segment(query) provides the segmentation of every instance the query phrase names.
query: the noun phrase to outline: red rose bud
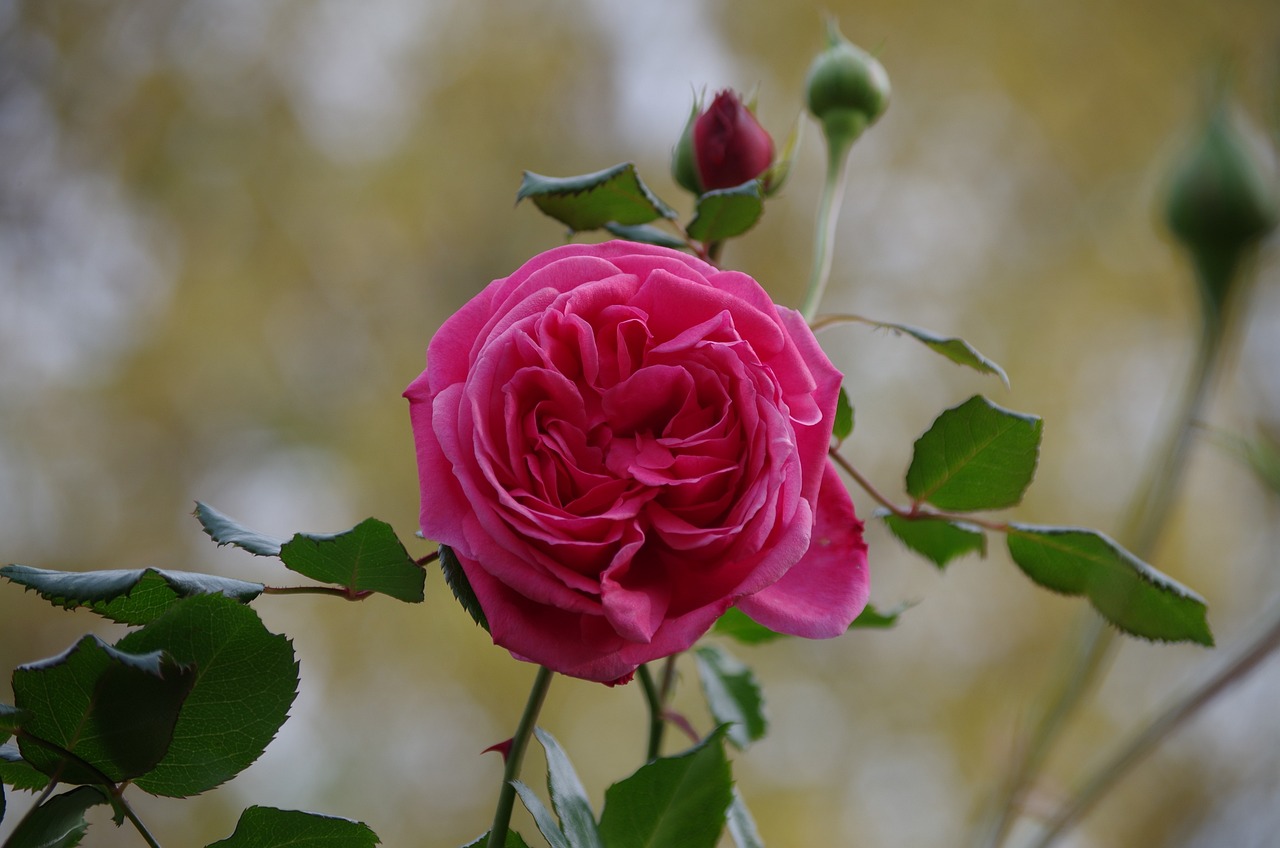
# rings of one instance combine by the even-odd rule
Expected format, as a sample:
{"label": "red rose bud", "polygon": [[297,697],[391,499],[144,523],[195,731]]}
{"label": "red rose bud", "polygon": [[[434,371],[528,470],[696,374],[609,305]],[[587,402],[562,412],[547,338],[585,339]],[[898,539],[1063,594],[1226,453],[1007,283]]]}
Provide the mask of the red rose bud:
{"label": "red rose bud", "polygon": [[738,186],[760,176],[772,163],[774,155],[773,140],[734,92],[726,90],[719,93],[708,109],[693,124],[693,147],[698,176],[704,191]]}

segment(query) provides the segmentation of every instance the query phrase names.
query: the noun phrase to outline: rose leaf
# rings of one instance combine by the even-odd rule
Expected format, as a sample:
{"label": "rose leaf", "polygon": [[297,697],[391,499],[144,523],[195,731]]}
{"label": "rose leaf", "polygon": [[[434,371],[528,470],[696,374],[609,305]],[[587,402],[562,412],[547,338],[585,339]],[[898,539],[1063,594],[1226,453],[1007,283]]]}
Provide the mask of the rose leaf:
{"label": "rose leaf", "polygon": [[30,715],[23,720],[18,739],[22,758],[43,773],[66,783],[114,783],[146,774],[166,755],[182,705],[195,682],[195,670],[181,665],[162,650],[132,653],[112,647],[95,636],[87,635],[60,656],[18,667],[12,675],[15,702]]}
{"label": "rose leaf", "polygon": [[88,809],[94,806],[107,803],[106,797],[96,787],[82,786],[50,798],[24,818],[5,843],[6,848],[72,848],[79,845],[89,826],[84,815]]}
{"label": "rose leaf", "polygon": [[0,746],[0,784],[8,785],[23,791],[39,791],[49,784],[49,777],[41,772],[23,758],[16,744],[10,742]]}
{"label": "rose leaf", "polygon": [[645,224],[660,218],[675,218],[675,212],[657,197],[640,179],[634,164],[627,162],[595,173],[565,178],[550,177],[526,171],[516,197],[517,203],[528,197],[545,214],[563,223],[575,232],[600,228],[611,222],[623,225]]}
{"label": "rose leaf", "polygon": [[[529,848],[527,842],[515,830],[508,830],[504,848]],[[486,848],[491,833],[487,830],[485,833],[462,848]],[[523,785],[518,781],[514,781],[517,788]]]}
{"label": "rose leaf", "polygon": [[918,502],[927,502],[943,509],[966,511],[998,509],[1018,504],[1034,476],[1043,428],[1042,419],[1002,409],[979,395],[940,414],[931,426],[914,444],[913,457],[906,476],[906,491]]}
{"label": "rose leaf", "polygon": [[764,844],[757,830],[755,822],[736,784],[733,788],[732,800],[727,813],[727,823],[730,834],[737,848],[764,848]]}
{"label": "rose leaf", "polygon": [[763,203],[758,180],[753,179],[739,186],[709,191],[699,196],[696,204],[695,213],[687,228],[689,236],[705,243],[715,242],[742,235],[755,225],[763,213]]}
{"label": "rose leaf", "polygon": [[837,444],[841,443],[853,433],[854,427],[854,409],[842,384],[838,394],[832,434]]}
{"label": "rose leaf", "polygon": [[768,726],[761,689],[751,669],[727,651],[715,646],[701,646],[694,649],[700,681],[712,716],[718,723],[728,725],[727,737],[740,750],[764,737]]}
{"label": "rose leaf", "polygon": [[903,324],[875,321],[875,326],[910,336],[955,363],[975,370],[981,373],[995,375],[1009,388],[1009,380],[1007,374],[999,365],[982,354],[960,337],[941,337],[923,329]]}
{"label": "rose leaf", "polygon": [[1201,597],[1136,557],[1103,534],[1088,529],[1011,524],[1008,529],[1008,548],[1013,561],[1037,584],[1059,593],[1085,596],[1100,614],[1119,629],[1132,635],[1159,641],[1188,641],[1208,646],[1214,643],[1207,621],[1207,608]]}
{"label": "rose leaf", "polygon": [[196,668],[196,680],[179,714],[169,750],[155,768],[135,781],[139,787],[153,794],[178,798],[215,788],[255,762],[283,724],[298,690],[298,666],[292,646],[287,637],[269,632],[253,609],[218,595],[202,595],[180,601],[153,622],[121,639],[116,648],[137,653],[164,649],[177,661]]}
{"label": "rose leaf", "polygon": [[651,225],[622,225],[615,222],[607,222],[604,228],[613,235],[619,238],[635,242],[655,245],[680,250],[688,250],[689,246],[685,241],[665,231]]}
{"label": "rose leaf", "polygon": [[941,569],[954,559],[969,553],[976,553],[980,556],[986,556],[986,538],[981,529],[968,523],[930,518],[907,518],[887,512],[881,516],[889,530],[910,549],[928,559]]}
{"label": "rose leaf", "polygon": [[642,767],[629,777],[607,788],[599,831],[603,841],[610,848],[647,848],[660,845],[687,848],[714,848],[725,826],[727,812],[732,800],[732,780],[729,762],[725,756],[723,742],[727,727],[722,725],[699,744],[681,754],[656,760]]}
{"label": "rose leaf", "polygon": [[139,570],[104,570],[85,572],[68,572],[48,570],[19,565],[0,567],[0,576],[35,591],[47,601],[65,608],[85,607],[110,620],[125,624],[145,624],[153,620],[179,599],[202,594],[220,594],[246,604],[260,595],[264,588],[262,584],[204,574],[148,568]]}
{"label": "rose leaf", "polygon": [[211,844],[206,848],[289,848],[295,846],[310,848],[371,848],[381,842],[375,833],[364,823],[344,818],[313,813],[256,806],[251,806],[243,811],[233,833],[230,837]]}
{"label": "rose leaf", "polygon": [[439,545],[439,563],[446,582],[454,596],[478,625],[488,632],[489,628],[487,619],[472,588],[463,568],[451,548],[445,545]]}

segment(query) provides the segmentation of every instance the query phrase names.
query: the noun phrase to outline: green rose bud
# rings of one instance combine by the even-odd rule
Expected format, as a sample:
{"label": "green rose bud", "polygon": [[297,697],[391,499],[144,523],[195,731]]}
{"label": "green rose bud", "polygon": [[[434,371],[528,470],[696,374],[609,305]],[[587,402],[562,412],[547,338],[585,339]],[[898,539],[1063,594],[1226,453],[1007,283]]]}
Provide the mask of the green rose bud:
{"label": "green rose bud", "polygon": [[833,20],[829,21],[827,36],[828,46],[811,64],[806,83],[806,94],[809,111],[822,123],[824,133],[832,147],[843,148],[850,144],[888,109],[890,85],[887,73],[878,60],[843,37]]}
{"label": "green rose bud", "polygon": [[1280,203],[1274,155],[1256,131],[1222,97],[1212,104],[1193,141],[1172,170],[1165,211],[1167,222],[1174,236],[1188,249],[1197,266],[1208,318],[1216,321],[1221,314],[1242,260],[1257,243],[1273,231],[1280,220]]}

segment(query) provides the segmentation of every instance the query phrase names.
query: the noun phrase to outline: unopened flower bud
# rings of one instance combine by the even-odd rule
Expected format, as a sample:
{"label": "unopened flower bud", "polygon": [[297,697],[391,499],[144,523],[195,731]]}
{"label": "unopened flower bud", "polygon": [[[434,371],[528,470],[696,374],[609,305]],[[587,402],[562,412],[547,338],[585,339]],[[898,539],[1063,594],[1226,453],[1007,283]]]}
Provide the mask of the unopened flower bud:
{"label": "unopened flower bud", "polygon": [[833,147],[843,148],[850,144],[887,110],[890,94],[889,78],[881,63],[868,53],[845,39],[833,22],[828,22],[828,47],[816,57],[809,70],[806,85],[808,110],[822,123],[824,133]]}
{"label": "unopened flower bud", "polygon": [[697,117],[693,124],[693,157],[702,191],[736,187],[760,176],[772,163],[774,155],[773,141],[735,92],[726,90],[719,93],[706,111]]}
{"label": "unopened flower bud", "polygon": [[1213,317],[1221,311],[1242,257],[1280,223],[1280,200],[1274,155],[1258,134],[1224,100],[1213,104],[1195,138],[1173,170],[1165,211],[1168,224],[1175,237],[1188,249],[1197,264],[1206,303]]}

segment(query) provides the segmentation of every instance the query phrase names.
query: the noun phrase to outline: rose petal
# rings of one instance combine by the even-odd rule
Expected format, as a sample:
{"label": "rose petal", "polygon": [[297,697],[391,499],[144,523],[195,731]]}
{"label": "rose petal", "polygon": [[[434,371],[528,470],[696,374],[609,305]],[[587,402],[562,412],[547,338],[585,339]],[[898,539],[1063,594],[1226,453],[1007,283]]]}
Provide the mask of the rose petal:
{"label": "rose petal", "polygon": [[866,604],[869,594],[866,549],[862,536],[862,524],[856,517],[851,499],[832,463],[828,462],[823,477],[813,535],[808,552],[776,583],[737,602],[737,606],[755,621],[777,632],[809,638],[831,638],[844,633]]}

